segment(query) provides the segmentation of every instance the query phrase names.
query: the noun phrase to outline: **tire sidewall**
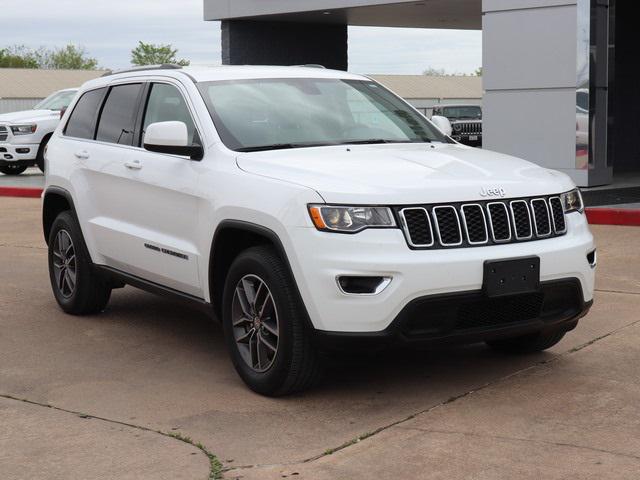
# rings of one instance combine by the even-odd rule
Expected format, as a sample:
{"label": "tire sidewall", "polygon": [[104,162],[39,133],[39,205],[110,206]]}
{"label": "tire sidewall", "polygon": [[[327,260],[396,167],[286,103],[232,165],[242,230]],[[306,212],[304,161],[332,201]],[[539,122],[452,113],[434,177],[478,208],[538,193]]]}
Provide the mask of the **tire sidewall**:
{"label": "tire sidewall", "polygon": [[[225,338],[233,364],[244,381],[256,392],[266,394],[272,393],[282,385],[288,375],[292,360],[294,338],[294,325],[296,313],[296,309],[286,289],[292,287],[283,283],[293,281],[280,277],[267,267],[264,260],[253,252],[246,252],[238,257],[231,266],[225,284],[223,299],[223,328]],[[231,314],[233,297],[236,287],[241,278],[249,274],[253,274],[261,278],[266,284],[272,295],[277,313],[279,333],[277,354],[273,364],[266,372],[256,372],[247,365],[241,356],[234,337]]]}

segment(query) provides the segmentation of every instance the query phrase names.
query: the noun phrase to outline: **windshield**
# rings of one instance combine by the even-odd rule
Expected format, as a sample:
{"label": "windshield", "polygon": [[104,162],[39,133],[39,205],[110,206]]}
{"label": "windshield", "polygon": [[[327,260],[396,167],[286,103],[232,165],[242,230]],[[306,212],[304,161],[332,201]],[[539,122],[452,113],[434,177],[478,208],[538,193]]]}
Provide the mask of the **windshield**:
{"label": "windshield", "polygon": [[54,93],[43,100],[34,107],[34,110],[53,110],[58,111],[69,106],[74,97],[76,93],[76,89],[71,91],[66,91],[58,92]]}
{"label": "windshield", "polygon": [[221,81],[200,83],[199,88],[213,118],[222,140],[228,148],[238,151],[248,151],[344,144],[388,143],[447,142],[446,137],[421,115],[412,109],[396,96],[374,82],[331,79],[287,78]]}
{"label": "windshield", "polygon": [[455,107],[445,107],[443,110],[443,116],[444,116],[450,119],[481,119],[482,115],[481,108],[477,106],[459,106]]}

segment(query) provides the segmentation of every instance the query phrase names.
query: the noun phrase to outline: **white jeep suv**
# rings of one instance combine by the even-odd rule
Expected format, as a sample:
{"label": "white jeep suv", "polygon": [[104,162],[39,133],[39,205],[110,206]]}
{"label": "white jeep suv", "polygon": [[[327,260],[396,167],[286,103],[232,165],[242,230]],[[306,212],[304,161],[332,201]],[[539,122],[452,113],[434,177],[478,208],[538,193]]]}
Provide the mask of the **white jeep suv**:
{"label": "white jeep suv", "polygon": [[94,314],[106,308],[112,290],[127,284],[191,302],[220,319],[234,366],[250,388],[265,395],[281,395],[308,387],[318,378],[321,367],[319,351],[357,347],[377,348],[404,343],[483,342],[505,352],[533,352],[551,347],[576,325],[592,304],[596,254],[578,190],[567,176],[512,157],[456,144],[404,101],[367,77],[329,70],[298,67],[250,67],[180,68],[166,67],[121,72],[85,83],[48,144],[46,186],[43,198],[43,227],[49,250],[50,279],[55,298],[63,310],[72,314]]}
{"label": "white jeep suv", "polygon": [[55,92],[36,105],[33,109],[24,111],[8,113],[0,115],[0,172],[6,175],[18,175],[25,171],[28,167],[36,165],[44,172],[44,151],[49,140],[60,120],[60,112],[66,109],[75,96],[77,89],[66,89]]}

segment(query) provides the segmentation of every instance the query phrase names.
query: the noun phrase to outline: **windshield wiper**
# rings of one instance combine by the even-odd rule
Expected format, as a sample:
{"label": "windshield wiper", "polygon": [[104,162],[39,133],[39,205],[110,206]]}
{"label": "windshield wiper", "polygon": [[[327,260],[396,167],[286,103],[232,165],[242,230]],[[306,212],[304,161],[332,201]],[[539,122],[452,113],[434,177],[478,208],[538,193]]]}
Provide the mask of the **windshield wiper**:
{"label": "windshield wiper", "polygon": [[242,152],[255,152],[272,150],[285,149],[302,148],[322,146],[332,145],[331,144],[321,143],[280,143],[278,144],[262,145],[258,146],[244,147],[236,148],[235,151]]}
{"label": "windshield wiper", "polygon": [[340,143],[341,145],[350,144],[382,144],[405,143],[423,143],[421,142],[430,143],[432,140],[421,140],[420,142],[416,141],[408,140],[400,140],[378,139],[366,139],[364,140],[359,140],[345,141]]}

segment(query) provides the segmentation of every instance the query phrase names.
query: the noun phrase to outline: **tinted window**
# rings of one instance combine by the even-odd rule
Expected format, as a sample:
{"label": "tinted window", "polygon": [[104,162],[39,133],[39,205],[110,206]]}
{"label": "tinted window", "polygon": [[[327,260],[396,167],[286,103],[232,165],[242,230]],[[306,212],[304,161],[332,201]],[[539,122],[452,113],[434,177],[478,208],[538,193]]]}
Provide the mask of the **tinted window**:
{"label": "tinted window", "polygon": [[103,88],[84,93],[77,103],[70,117],[65,130],[66,135],[79,138],[93,139],[94,134],[95,120],[100,103],[105,89]]}
{"label": "tinted window", "polygon": [[112,87],[109,93],[101,114],[97,131],[96,140],[127,145],[132,145],[134,135],[135,117],[138,97],[140,92],[141,84],[127,84]]}
{"label": "tinted window", "polygon": [[199,143],[194,123],[190,113],[182,95],[177,88],[171,85],[157,83],[152,85],[144,117],[143,126],[143,135],[149,125],[156,122],[173,121],[180,121],[186,124],[188,130],[189,136],[194,143]]}

